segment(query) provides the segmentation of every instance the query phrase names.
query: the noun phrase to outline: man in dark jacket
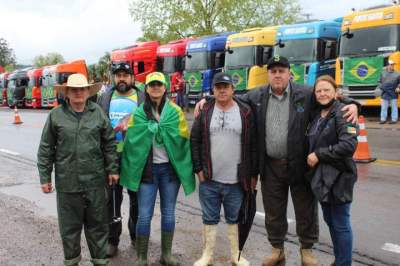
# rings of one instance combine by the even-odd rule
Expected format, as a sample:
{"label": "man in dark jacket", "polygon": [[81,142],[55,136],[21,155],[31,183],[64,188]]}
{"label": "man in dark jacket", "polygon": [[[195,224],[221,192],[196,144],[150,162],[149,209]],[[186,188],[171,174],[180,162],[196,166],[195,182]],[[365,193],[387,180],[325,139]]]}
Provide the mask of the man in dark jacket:
{"label": "man in dark jacket", "polygon": [[45,194],[52,192],[51,173],[55,165],[55,181],[57,192],[57,210],[61,237],[64,251],[65,265],[77,266],[81,258],[81,232],[83,227],[92,259],[93,265],[107,265],[106,253],[108,234],[108,227],[106,179],[108,176],[108,183],[117,182],[119,178],[118,172],[119,170],[114,133],[108,119],[98,105],[88,100],[89,96],[95,95],[101,86],[88,84],[85,76],[81,74],[74,74],[69,76],[66,86],[58,86],[59,92],[66,96],[66,101],[50,112],[43,130],[38,152],[38,168],[42,190]]}
{"label": "man in dark jacket", "polygon": [[[123,149],[123,140],[124,136],[130,116],[144,100],[144,94],[135,86],[133,72],[130,65],[125,62],[114,62],[112,65],[112,72],[114,76],[114,81],[116,85],[102,94],[98,100],[98,103],[102,108],[110,120],[112,126],[116,132],[117,147],[117,151],[120,159]],[[137,198],[136,192],[128,190],[130,201],[128,227],[131,239],[131,243],[134,244],[136,237],[136,225],[138,213]],[[122,231],[122,221],[116,223],[114,222],[110,223],[110,229],[109,244],[107,250],[107,255],[111,257],[115,256],[118,250],[119,239]],[[118,184],[114,184],[116,216],[121,216],[121,206],[123,198],[123,187]],[[110,222],[113,214],[113,209],[114,205],[113,198],[110,194],[109,207]]]}
{"label": "man in dark jacket", "polygon": [[252,189],[258,174],[255,143],[256,137],[252,112],[249,106],[233,98],[234,90],[232,79],[230,75],[223,73],[217,73],[213,80],[213,88],[215,99],[206,105],[199,116],[195,120],[191,132],[192,158],[195,172],[198,176],[200,184],[199,191],[199,196],[203,214],[204,234],[204,248],[202,257],[193,264],[197,266],[208,266],[212,260],[217,228],[219,222],[221,205],[224,205],[225,218],[228,225],[228,235],[231,245],[231,265],[246,266],[250,264],[242,257],[238,262],[238,216],[243,196],[243,191]]}

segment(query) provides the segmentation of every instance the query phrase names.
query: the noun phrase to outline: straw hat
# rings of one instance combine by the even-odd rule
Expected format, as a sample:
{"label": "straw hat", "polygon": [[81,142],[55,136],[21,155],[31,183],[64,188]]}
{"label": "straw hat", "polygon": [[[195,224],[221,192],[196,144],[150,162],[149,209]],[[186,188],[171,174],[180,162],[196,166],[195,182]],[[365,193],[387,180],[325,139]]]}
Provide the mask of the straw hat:
{"label": "straw hat", "polygon": [[74,88],[88,87],[90,92],[90,96],[96,95],[99,90],[100,90],[102,85],[101,82],[96,83],[92,84],[89,84],[86,77],[82,74],[79,73],[75,74],[71,74],[68,78],[67,83],[62,85],[55,85],[54,87],[57,91],[63,93],[61,94],[66,95],[66,91],[67,87],[76,87]]}

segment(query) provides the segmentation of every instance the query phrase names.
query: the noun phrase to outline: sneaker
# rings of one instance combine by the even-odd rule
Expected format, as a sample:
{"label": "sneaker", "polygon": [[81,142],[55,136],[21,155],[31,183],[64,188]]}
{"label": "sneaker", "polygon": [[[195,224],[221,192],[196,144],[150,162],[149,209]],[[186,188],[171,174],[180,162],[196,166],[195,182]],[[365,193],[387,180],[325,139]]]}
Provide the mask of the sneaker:
{"label": "sneaker", "polygon": [[379,124],[385,124],[387,122],[385,121],[380,121]]}

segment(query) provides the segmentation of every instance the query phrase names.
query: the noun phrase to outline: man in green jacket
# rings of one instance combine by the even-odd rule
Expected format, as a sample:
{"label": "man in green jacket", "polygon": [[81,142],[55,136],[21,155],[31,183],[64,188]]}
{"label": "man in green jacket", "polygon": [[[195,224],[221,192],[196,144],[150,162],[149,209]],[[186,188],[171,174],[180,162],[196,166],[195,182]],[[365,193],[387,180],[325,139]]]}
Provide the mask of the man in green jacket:
{"label": "man in green jacket", "polygon": [[50,112],[44,127],[38,152],[38,166],[42,191],[46,193],[52,192],[51,172],[55,166],[55,184],[57,191],[57,207],[59,226],[65,258],[64,265],[78,265],[81,258],[80,240],[82,227],[84,227],[85,234],[92,259],[93,265],[107,265],[106,251],[108,234],[107,192],[106,187],[107,183],[117,182],[119,178],[119,169],[116,150],[115,135],[107,117],[98,105],[86,99],[97,93],[100,88],[99,84],[88,84],[86,77],[81,74],[73,74],[69,77],[66,86],[57,86],[58,90],[66,96],[66,102]]}

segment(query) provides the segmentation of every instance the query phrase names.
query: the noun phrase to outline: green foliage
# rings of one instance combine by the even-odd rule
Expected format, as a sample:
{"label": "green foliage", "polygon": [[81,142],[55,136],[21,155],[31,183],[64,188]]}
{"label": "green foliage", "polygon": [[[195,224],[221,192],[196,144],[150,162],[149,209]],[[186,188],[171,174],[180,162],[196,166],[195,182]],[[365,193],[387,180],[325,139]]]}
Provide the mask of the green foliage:
{"label": "green foliage", "polygon": [[99,59],[98,63],[94,64],[88,66],[89,74],[91,80],[100,81],[104,81],[109,80],[110,71],[111,63],[111,55],[108,51]]}
{"label": "green foliage", "polygon": [[185,1],[181,0],[131,0],[130,5],[130,10],[133,20],[141,23],[143,35],[138,41],[151,40],[157,40],[163,43],[173,40],[191,36],[200,36],[213,34],[225,31],[239,31],[248,28],[263,26],[286,24],[294,22],[300,18],[301,8],[296,0],[189,0]]}
{"label": "green foliage", "polygon": [[61,63],[65,63],[65,61],[62,55],[58,53],[48,53],[45,55],[40,55],[35,57],[33,61],[35,67],[40,67],[58,64]]}
{"label": "green foliage", "polygon": [[12,69],[15,66],[16,62],[16,58],[14,52],[12,48],[10,48],[8,43],[5,39],[0,37],[0,65],[5,67],[5,70],[8,71],[8,69]]}

